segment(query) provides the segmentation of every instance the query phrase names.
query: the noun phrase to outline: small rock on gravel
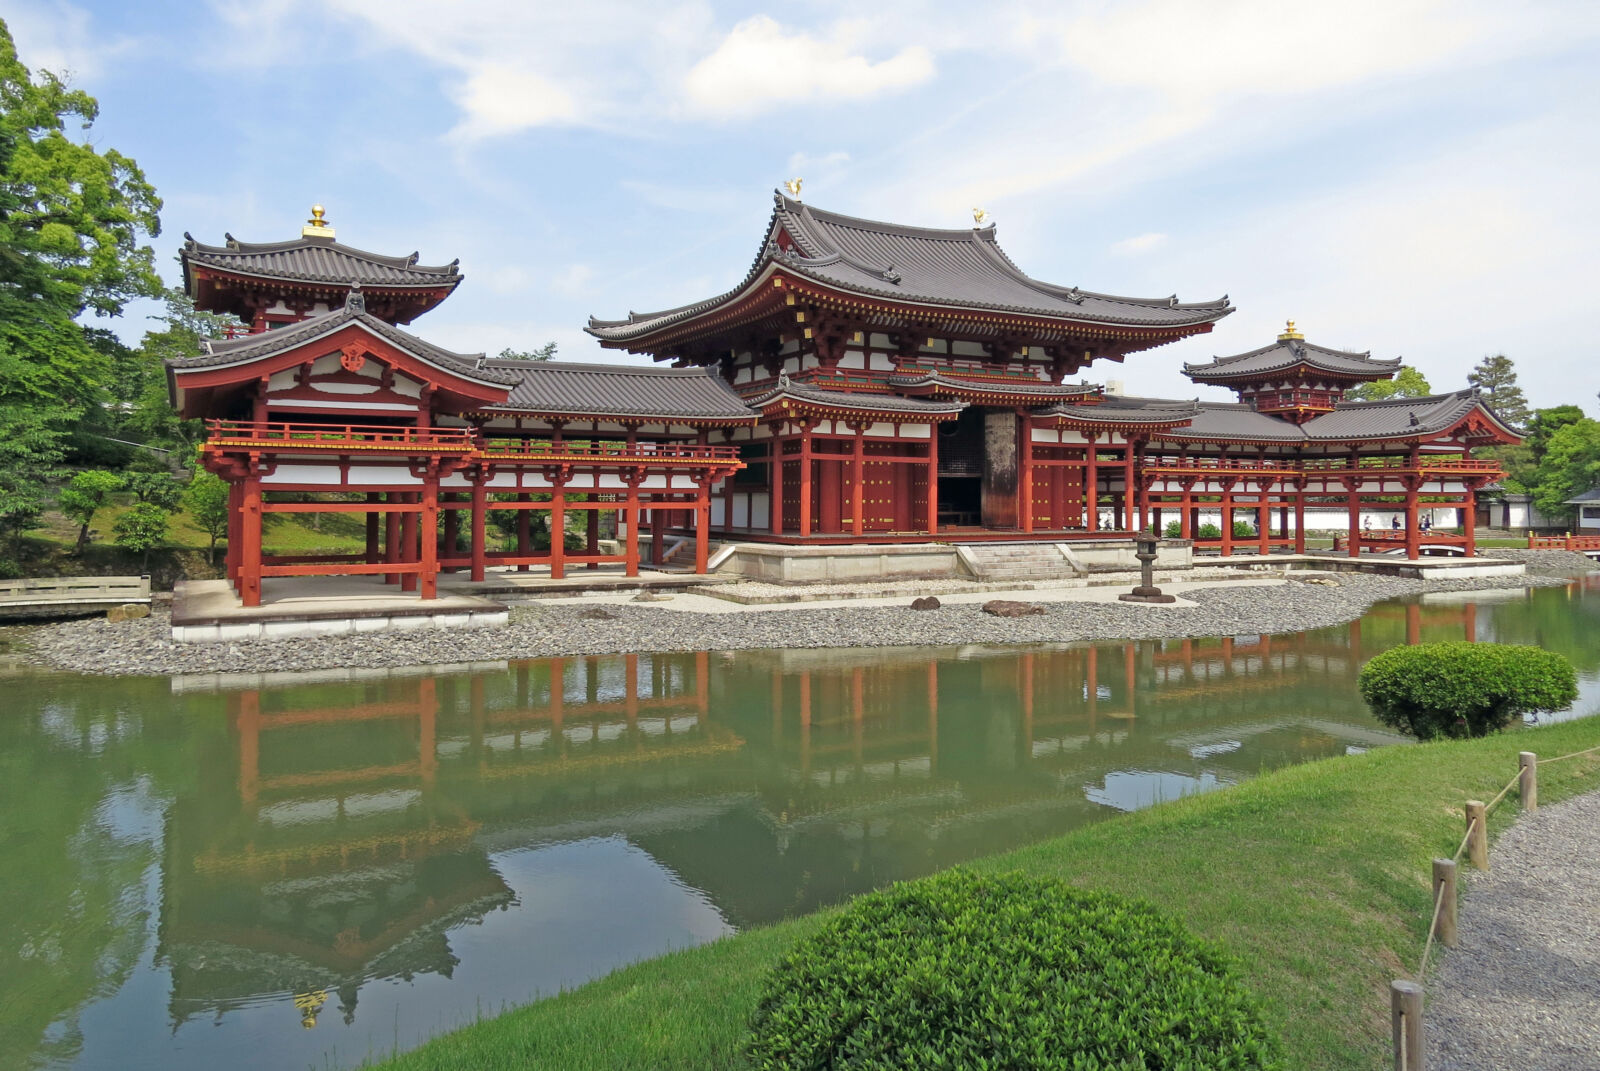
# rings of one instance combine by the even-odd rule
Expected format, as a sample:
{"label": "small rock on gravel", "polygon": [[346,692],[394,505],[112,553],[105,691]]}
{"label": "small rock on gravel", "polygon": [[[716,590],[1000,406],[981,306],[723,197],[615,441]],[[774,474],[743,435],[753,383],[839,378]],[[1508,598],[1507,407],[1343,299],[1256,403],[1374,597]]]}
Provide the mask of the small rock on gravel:
{"label": "small rock on gravel", "polygon": [[938,598],[934,596],[925,596],[914,599],[911,603],[909,608],[920,611],[938,610],[942,604]]}
{"label": "small rock on gravel", "polygon": [[998,617],[1007,618],[1041,615],[1045,614],[1045,608],[1041,605],[1011,600],[991,600],[982,604],[982,612]]}

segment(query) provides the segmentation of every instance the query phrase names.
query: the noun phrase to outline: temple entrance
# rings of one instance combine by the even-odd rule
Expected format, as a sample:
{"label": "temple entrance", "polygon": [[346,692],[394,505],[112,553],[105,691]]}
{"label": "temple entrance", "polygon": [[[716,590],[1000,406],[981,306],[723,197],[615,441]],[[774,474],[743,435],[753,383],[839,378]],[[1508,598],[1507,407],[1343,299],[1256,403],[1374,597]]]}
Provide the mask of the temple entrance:
{"label": "temple entrance", "polygon": [[938,527],[943,528],[979,527],[982,523],[984,455],[984,429],[983,412],[975,407],[962,410],[957,420],[937,425],[938,443]]}

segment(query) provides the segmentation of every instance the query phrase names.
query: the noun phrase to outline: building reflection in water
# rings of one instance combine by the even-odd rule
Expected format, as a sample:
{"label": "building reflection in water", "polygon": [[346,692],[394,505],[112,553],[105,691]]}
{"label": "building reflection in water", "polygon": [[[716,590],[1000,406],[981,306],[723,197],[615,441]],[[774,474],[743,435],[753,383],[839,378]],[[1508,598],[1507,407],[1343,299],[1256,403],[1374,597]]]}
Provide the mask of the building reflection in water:
{"label": "building reflection in water", "polygon": [[[1110,813],[1236,782],[1277,765],[1394,742],[1362,709],[1351,685],[1362,657],[1395,643],[1476,637],[1476,604],[1387,606],[1348,626],[1283,637],[1246,636],[1028,649],[806,650],[529,660],[423,674],[350,671],[327,681],[222,690],[230,727],[168,810],[158,957],[172,967],[169,1012],[175,1025],[268,999],[295,998],[292,1020],[354,1019],[361,987],[372,980],[454,975],[462,927],[501,912],[514,917],[551,890],[517,885],[512,859],[545,846],[590,843],[641,854],[716,918],[706,935],[808,911],[871,887],[1067,830]],[[598,892],[573,878],[557,885],[578,916],[576,939],[604,946],[620,920],[581,913]],[[514,958],[538,952],[512,944],[474,954]]]}

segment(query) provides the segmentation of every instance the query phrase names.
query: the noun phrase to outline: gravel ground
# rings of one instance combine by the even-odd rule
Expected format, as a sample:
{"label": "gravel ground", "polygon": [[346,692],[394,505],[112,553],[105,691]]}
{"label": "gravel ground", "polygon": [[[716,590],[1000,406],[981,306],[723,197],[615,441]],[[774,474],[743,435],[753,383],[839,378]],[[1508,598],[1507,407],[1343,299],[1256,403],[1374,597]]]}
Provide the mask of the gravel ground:
{"label": "gravel ground", "polygon": [[1524,816],[1495,843],[1488,874],[1474,874],[1461,906],[1458,947],[1444,955],[1430,984],[1424,1024],[1430,1067],[1442,1071],[1594,1071],[1600,1067],[1600,793],[1592,793]]}
{"label": "gravel ground", "polygon": [[[396,667],[460,662],[464,655],[481,660],[633,652],[1032,643],[1293,632],[1347,622],[1378,600],[1430,591],[1517,588],[1561,581],[1531,577],[1431,582],[1356,574],[1338,574],[1329,585],[1292,578],[1288,583],[1266,586],[1226,584],[1185,594],[1197,606],[1183,607],[1051,601],[1040,615],[1005,620],[982,613],[977,603],[947,605],[934,611],[910,611],[908,599],[898,605],[709,614],[684,612],[648,605],[537,602],[513,608],[509,626],[465,633],[434,629],[242,643],[172,644],[167,614],[115,625],[98,620],[57,623],[29,629],[23,641],[25,656],[51,666],[95,674],[167,675],[188,673],[297,671],[352,667]],[[1012,592],[999,597],[1026,600],[1028,592]]]}
{"label": "gravel ground", "polygon": [[[1527,563],[1530,572],[1541,575],[1558,576],[1580,576],[1592,571],[1600,570],[1600,563],[1574,551],[1558,550],[1537,550],[1506,548],[1485,548],[1481,553],[1483,557]],[[1599,1059],[1596,1066],[1600,1067]]]}

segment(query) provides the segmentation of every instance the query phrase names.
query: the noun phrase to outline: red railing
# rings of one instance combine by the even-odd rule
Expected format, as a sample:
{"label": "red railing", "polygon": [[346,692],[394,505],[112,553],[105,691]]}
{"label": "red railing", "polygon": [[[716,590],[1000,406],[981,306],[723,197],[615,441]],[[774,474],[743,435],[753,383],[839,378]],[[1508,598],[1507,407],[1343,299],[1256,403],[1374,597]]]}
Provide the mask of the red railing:
{"label": "red railing", "polygon": [[1592,536],[1575,536],[1569,533],[1563,536],[1537,536],[1530,534],[1528,538],[1528,549],[1550,549],[1575,551],[1600,550],[1600,535]]}
{"label": "red railing", "polygon": [[435,450],[470,451],[474,446],[469,429],[441,428],[420,428],[384,425],[293,423],[208,420],[208,446],[250,446],[328,449],[398,450]]}
{"label": "red railing", "polygon": [[589,440],[564,440],[558,443],[547,440],[527,439],[488,439],[478,448],[481,455],[490,458],[571,460],[588,461],[635,461],[649,463],[696,463],[737,461],[739,456],[738,446],[643,442],[631,445],[621,441]]}
{"label": "red railing", "polygon": [[1186,471],[1264,471],[1332,473],[1381,471],[1456,472],[1499,472],[1501,467],[1497,461],[1445,457],[1441,458],[1419,458],[1415,464],[1403,457],[1363,459],[1354,466],[1346,458],[1309,458],[1300,460],[1225,458],[1202,457],[1196,458],[1154,458],[1147,456],[1141,467],[1147,471],[1171,470]]}

